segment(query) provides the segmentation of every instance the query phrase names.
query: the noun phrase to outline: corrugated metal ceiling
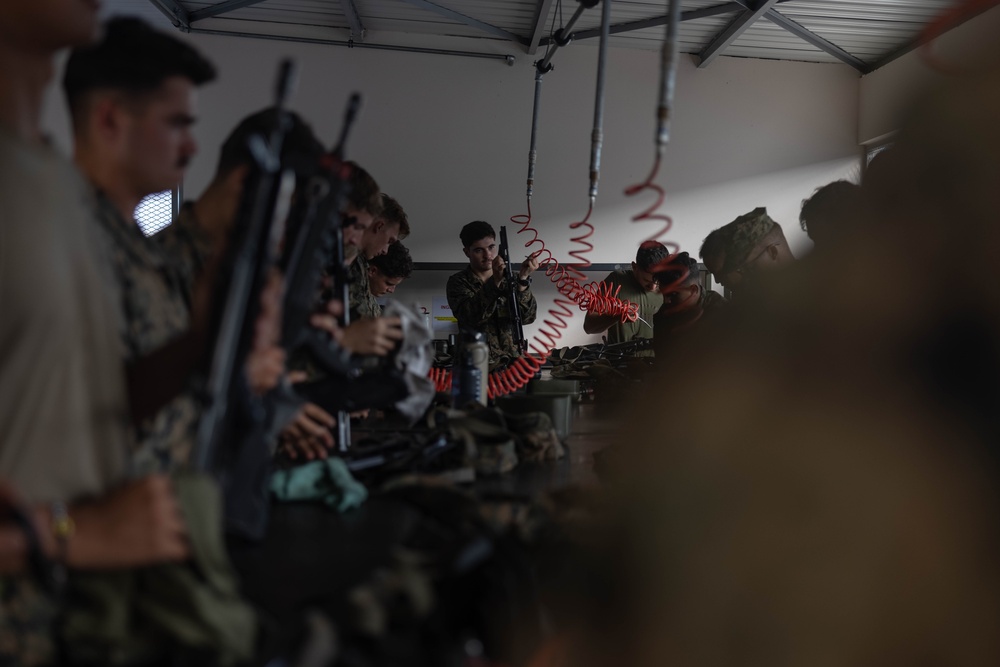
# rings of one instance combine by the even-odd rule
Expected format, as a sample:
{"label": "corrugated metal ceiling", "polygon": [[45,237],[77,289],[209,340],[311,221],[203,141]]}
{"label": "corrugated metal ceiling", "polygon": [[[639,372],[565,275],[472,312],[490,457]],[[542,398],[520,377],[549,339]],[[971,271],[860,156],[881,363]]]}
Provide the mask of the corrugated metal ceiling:
{"label": "corrugated metal ceiling", "polygon": [[[268,24],[281,25],[287,37],[290,26],[330,28],[332,40],[349,39],[391,44],[394,34],[407,33],[435,36],[460,36],[509,42],[513,55],[529,51],[533,35],[549,37],[552,27],[563,25],[578,8],[576,0],[325,0],[224,0],[220,2],[201,2],[186,0],[118,0],[118,6],[142,2],[154,5],[170,17],[182,29],[209,29],[222,18],[229,29],[243,21],[251,33],[266,33]],[[683,21],[680,30],[681,51],[702,56],[709,62],[714,55],[820,62],[845,62],[865,72],[881,64],[885,58],[911,44],[928,22],[955,4],[955,0],[778,0],[756,20],[749,22],[736,38],[717,52],[708,48],[713,39],[741,16],[748,17],[762,0],[683,0],[683,12],[718,8],[715,15]],[[665,16],[667,9],[666,1],[612,0],[612,24],[618,26]],[[665,29],[660,25],[621,32],[612,36],[614,45],[642,49],[658,48]],[[585,10],[572,30],[582,38],[599,28],[600,10]],[[354,6],[366,35],[352,34],[348,14]]]}

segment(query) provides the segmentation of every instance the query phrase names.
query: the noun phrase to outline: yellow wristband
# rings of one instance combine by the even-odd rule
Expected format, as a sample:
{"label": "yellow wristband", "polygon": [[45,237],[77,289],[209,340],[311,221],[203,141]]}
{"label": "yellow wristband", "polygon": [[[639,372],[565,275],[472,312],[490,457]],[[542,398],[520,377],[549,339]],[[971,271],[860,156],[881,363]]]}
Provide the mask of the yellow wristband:
{"label": "yellow wristband", "polygon": [[60,502],[53,502],[50,509],[52,520],[52,531],[57,543],[58,556],[58,560],[65,562],[68,546],[68,541],[75,531],[75,524],[65,504]]}

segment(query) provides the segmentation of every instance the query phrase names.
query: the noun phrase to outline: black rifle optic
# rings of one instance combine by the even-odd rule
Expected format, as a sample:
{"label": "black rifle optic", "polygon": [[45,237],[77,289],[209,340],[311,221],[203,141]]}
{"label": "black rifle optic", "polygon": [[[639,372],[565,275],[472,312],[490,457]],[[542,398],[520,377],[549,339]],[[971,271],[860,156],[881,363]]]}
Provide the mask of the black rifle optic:
{"label": "black rifle optic", "polygon": [[506,226],[500,226],[500,244],[499,253],[505,264],[504,272],[505,276],[505,282],[511,318],[511,331],[514,342],[523,355],[527,351],[527,341],[524,336],[522,317],[520,312],[518,283],[515,279],[512,265],[510,259]]}

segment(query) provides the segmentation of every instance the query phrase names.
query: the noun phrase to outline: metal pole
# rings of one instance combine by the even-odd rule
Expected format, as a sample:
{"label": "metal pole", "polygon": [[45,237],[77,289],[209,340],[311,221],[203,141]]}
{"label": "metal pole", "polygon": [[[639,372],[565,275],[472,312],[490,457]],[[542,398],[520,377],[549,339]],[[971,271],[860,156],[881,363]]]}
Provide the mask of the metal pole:
{"label": "metal pole", "polygon": [[676,80],[676,72],[679,49],[678,33],[681,16],[681,0],[669,0],[668,13],[668,21],[666,25],[666,37],[661,49],[661,79],[659,103],[657,114],[656,148],[657,156],[661,154],[669,140],[670,124]]}
{"label": "metal pole", "polygon": [[602,18],[598,65],[596,98],[595,103],[594,126],[592,134],[592,140],[590,170],[590,182],[589,195],[592,207],[595,202],[598,190],[598,185],[602,144],[603,137],[602,133],[607,54],[610,26],[610,0],[604,0],[602,8]]}
{"label": "metal pole", "polygon": [[532,196],[537,153],[536,149],[537,137],[537,129],[538,123],[543,73],[541,69],[536,69],[534,99],[530,140],[527,183],[527,197],[529,201]]}

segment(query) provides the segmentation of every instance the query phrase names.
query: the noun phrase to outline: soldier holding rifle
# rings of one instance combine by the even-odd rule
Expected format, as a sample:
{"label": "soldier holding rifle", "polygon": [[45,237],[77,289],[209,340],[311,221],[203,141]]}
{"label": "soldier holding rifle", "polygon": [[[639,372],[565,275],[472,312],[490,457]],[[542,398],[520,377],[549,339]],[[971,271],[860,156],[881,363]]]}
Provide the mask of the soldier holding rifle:
{"label": "soldier holding rifle", "polygon": [[535,321],[537,310],[536,300],[531,290],[531,275],[538,267],[538,260],[534,254],[527,256],[515,276],[511,270],[509,279],[504,276],[508,265],[498,252],[496,231],[486,221],[473,221],[464,226],[460,234],[464,253],[469,260],[469,266],[449,278],[447,285],[448,303],[461,329],[466,328],[484,332],[489,346],[489,364],[491,369],[507,365],[522,354],[522,347],[515,339],[512,323],[516,323],[515,309],[519,312],[521,324],[529,324]]}

